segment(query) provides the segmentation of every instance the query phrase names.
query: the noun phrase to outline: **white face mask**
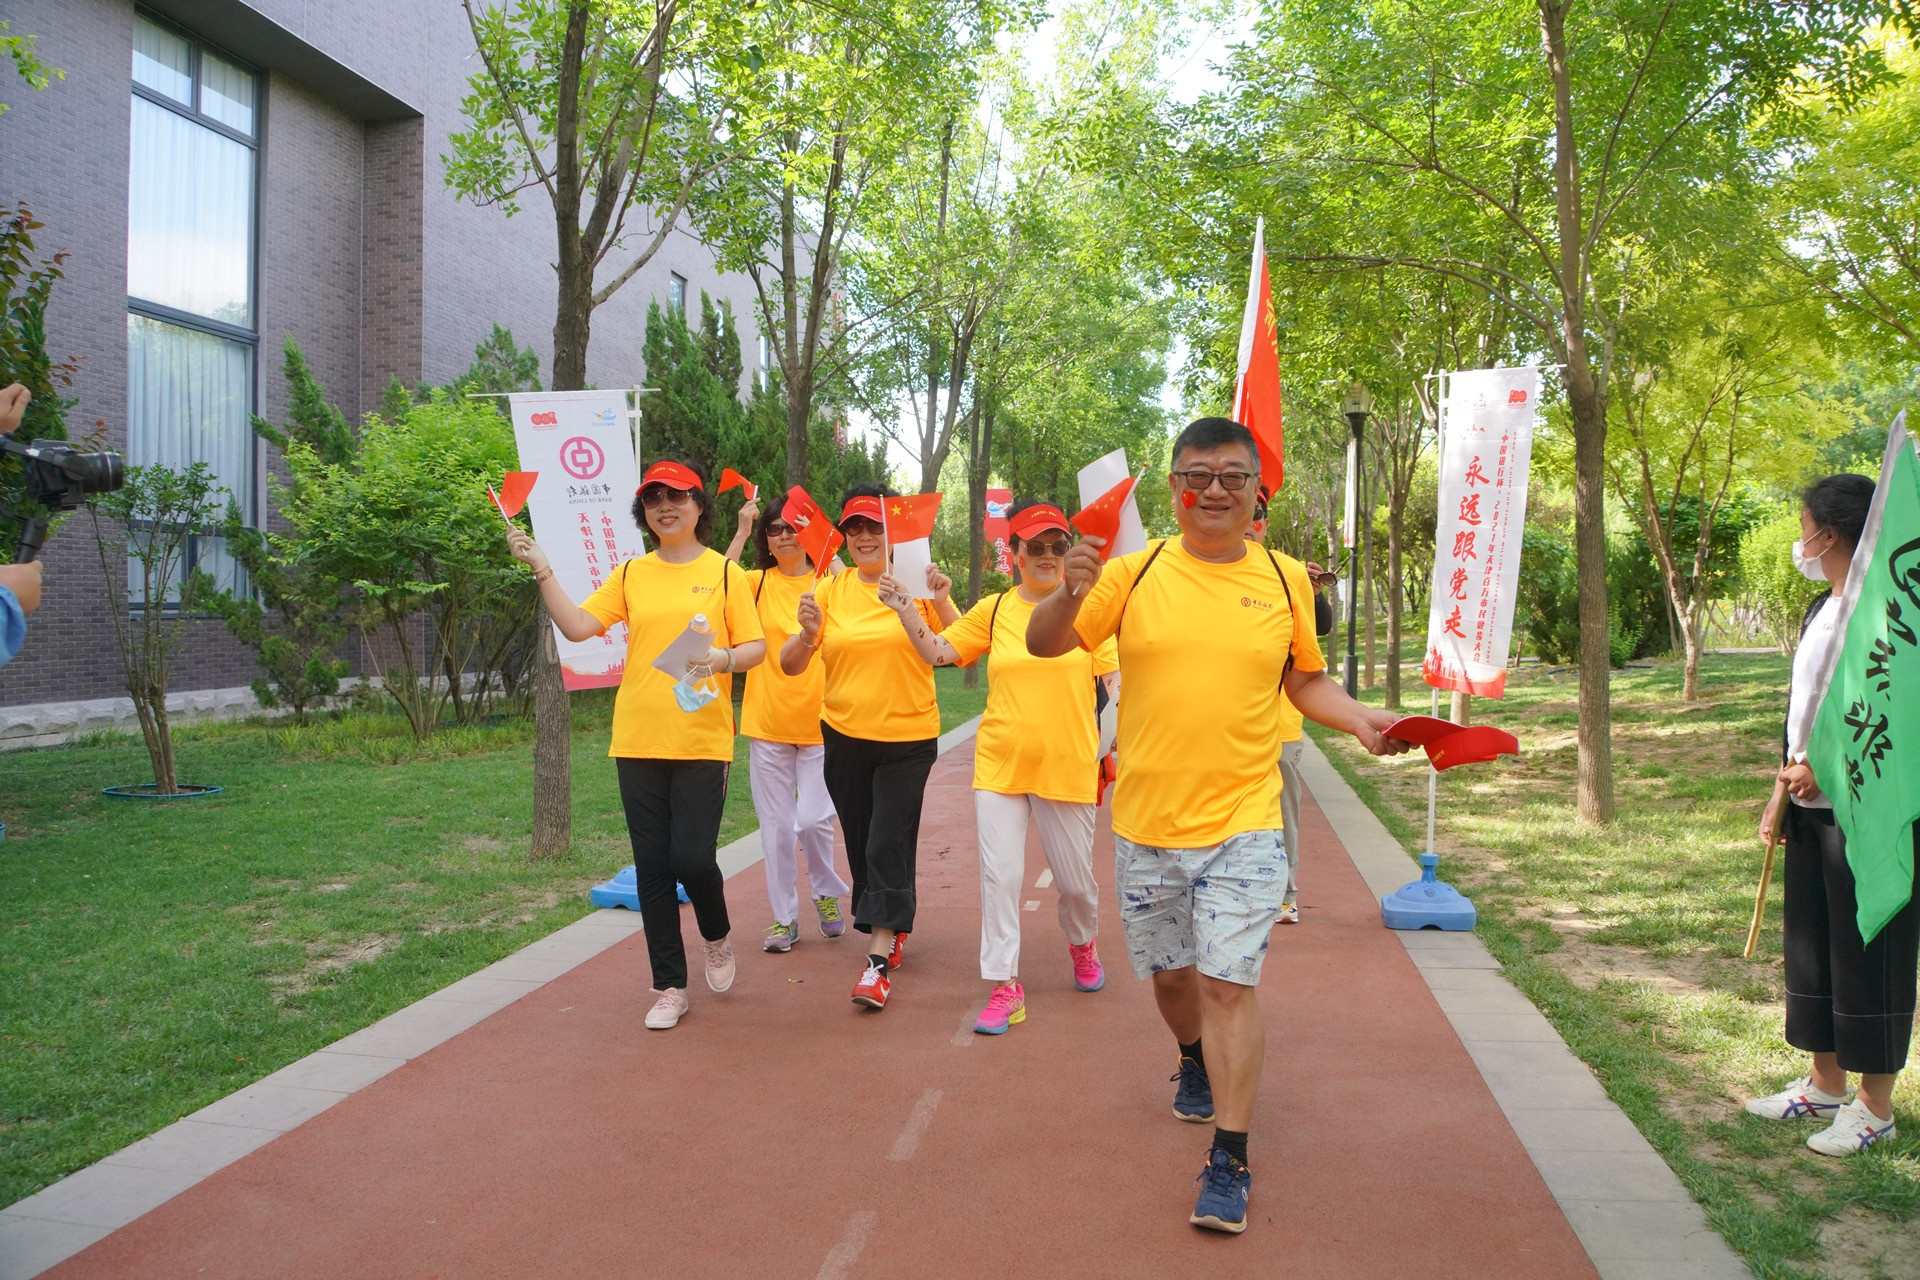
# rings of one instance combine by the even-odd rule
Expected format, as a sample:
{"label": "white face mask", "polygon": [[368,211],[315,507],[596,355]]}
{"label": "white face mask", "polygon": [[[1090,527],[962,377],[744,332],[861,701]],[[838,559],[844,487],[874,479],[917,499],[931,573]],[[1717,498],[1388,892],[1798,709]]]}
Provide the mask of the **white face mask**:
{"label": "white face mask", "polygon": [[1796,568],[1809,580],[1818,583],[1824,583],[1828,581],[1822,566],[1821,556],[1805,554],[1805,539],[1796,539],[1792,545],[1791,552]]}

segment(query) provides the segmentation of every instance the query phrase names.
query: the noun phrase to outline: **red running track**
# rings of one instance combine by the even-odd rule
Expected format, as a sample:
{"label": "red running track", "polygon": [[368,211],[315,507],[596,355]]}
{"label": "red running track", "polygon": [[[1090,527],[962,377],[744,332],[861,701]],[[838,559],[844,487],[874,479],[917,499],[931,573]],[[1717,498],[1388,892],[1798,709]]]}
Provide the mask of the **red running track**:
{"label": "red running track", "polygon": [[[943,757],[930,782],[923,833],[920,922],[884,1013],[861,1012],[847,1000],[862,956],[855,934],[828,944],[812,932],[783,957],[754,949],[767,911],[757,864],[729,883],[741,964],[734,991],[715,997],[695,978],[691,1013],[674,1032],[646,1032],[645,940],[636,934],[70,1259],[54,1277],[900,1276],[1488,1277],[1591,1277],[1595,1273],[1567,1223],[1316,805],[1302,810],[1310,845],[1303,926],[1278,928],[1261,990],[1269,1025],[1267,1069],[1251,1138],[1251,1227],[1239,1238],[1198,1231],[1185,1223],[1211,1130],[1170,1116],[1174,1049],[1145,984],[1132,979],[1112,904],[1102,900],[1106,991],[1076,993],[1048,891],[1029,888],[1023,944],[1030,1019],[998,1039],[965,1032],[985,987],[977,978],[978,906],[968,748]],[[1103,826],[1096,858],[1110,895],[1111,841]],[[1030,849],[1028,886],[1045,862]]]}

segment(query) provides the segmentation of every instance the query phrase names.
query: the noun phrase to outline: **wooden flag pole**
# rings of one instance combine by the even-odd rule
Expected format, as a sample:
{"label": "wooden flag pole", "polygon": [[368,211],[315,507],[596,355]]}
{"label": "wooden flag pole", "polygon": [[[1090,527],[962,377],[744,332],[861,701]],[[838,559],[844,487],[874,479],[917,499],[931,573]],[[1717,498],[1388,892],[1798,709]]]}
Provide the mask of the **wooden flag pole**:
{"label": "wooden flag pole", "polygon": [[[1764,915],[1768,889],[1776,852],[1782,836],[1780,819],[1776,819],[1774,826],[1770,833],[1751,920],[1742,958],[1751,959],[1755,951]],[[1785,783],[1776,781],[1772,804],[1779,807],[1776,811],[1784,816],[1784,805],[1787,801]]]}

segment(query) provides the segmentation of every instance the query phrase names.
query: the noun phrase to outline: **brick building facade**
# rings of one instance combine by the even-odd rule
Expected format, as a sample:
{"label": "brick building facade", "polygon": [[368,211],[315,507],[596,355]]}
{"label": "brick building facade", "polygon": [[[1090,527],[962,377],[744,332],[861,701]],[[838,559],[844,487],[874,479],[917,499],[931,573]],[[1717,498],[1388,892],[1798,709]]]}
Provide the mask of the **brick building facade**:
{"label": "brick building facade", "polygon": [[[39,56],[66,74],[41,92],[0,76],[0,162],[5,202],[25,202],[42,223],[39,251],[71,253],[49,313],[49,349],[82,357],[69,430],[81,437],[97,423],[130,463],[173,459],[200,449],[237,458],[230,432],[250,412],[281,421],[288,405],[280,350],[293,337],[334,401],[352,418],[373,407],[389,380],[445,382],[468,368],[476,345],[497,321],[550,364],[554,241],[550,210],[533,199],[513,218],[459,201],[444,185],[442,159],[476,60],[460,0],[0,0],[14,33],[37,35]],[[85,513],[72,517],[45,549],[47,594],[22,653],[0,671],[0,710],[124,695],[94,538]],[[757,376],[759,340],[750,282],[717,272],[710,249],[678,230],[644,269],[594,315],[588,379],[595,386],[639,385],[647,306],[679,297],[696,320],[701,292],[732,304],[744,345],[745,380]],[[180,691],[240,688],[254,676],[251,658],[216,621],[193,620],[172,683]],[[224,477],[258,521],[267,521],[269,449],[250,441]],[[243,266],[247,287],[212,305],[201,300]]]}

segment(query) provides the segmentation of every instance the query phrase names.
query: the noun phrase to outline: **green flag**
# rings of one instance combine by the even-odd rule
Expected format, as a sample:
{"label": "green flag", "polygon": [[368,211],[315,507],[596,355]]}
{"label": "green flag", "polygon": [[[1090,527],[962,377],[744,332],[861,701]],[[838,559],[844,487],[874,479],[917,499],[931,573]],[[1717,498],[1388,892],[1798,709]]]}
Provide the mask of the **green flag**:
{"label": "green flag", "polygon": [[1908,903],[1913,889],[1914,823],[1920,816],[1920,465],[1904,428],[1904,413],[1891,433],[1873,503],[1838,608],[1838,640],[1828,681],[1808,739],[1808,760],[1846,838],[1847,859],[1856,881],[1857,925],[1866,944]]}

